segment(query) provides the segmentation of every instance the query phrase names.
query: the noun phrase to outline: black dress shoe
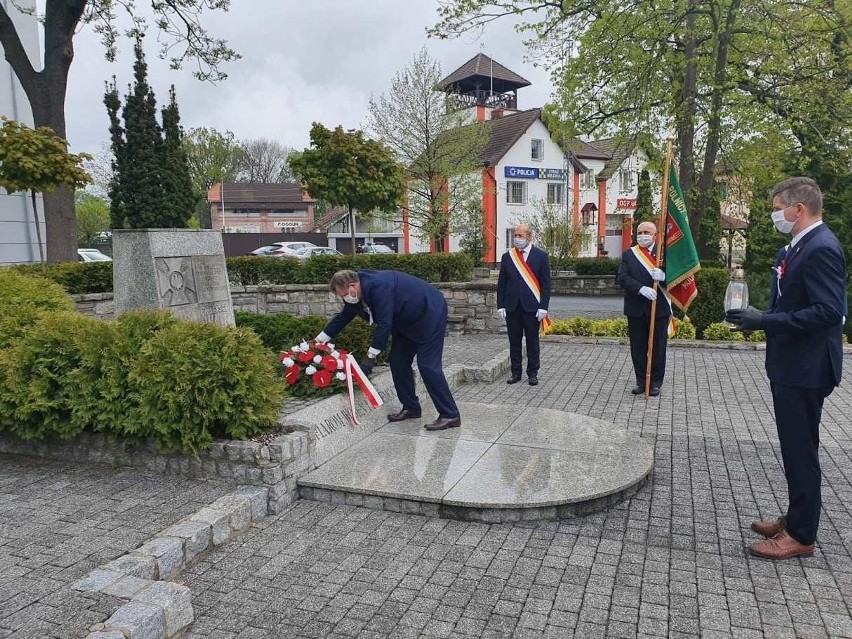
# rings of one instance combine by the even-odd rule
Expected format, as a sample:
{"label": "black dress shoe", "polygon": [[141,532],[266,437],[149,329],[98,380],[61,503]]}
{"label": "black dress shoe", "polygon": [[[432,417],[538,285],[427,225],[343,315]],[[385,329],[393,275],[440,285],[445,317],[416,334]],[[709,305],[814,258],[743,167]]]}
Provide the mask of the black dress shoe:
{"label": "black dress shoe", "polygon": [[632,394],[636,395],[643,394],[644,392],[644,387],[641,385],[637,384],[631,391]]}
{"label": "black dress shoe", "polygon": [[529,385],[533,386],[538,385],[538,378],[536,377],[530,377],[528,380]]}
{"label": "black dress shoe", "polygon": [[650,396],[655,397],[660,395],[660,387],[656,387],[652,386],[650,389],[649,394]]}
{"label": "black dress shoe", "polygon": [[421,411],[414,411],[404,408],[397,413],[387,415],[390,422],[397,422],[405,420],[410,419],[420,418],[422,416]]}
{"label": "black dress shoe", "polygon": [[444,418],[440,417],[434,421],[424,425],[424,428],[431,431],[449,429],[447,428],[459,427],[461,422],[460,417],[452,418]]}
{"label": "black dress shoe", "polygon": [[512,375],[509,379],[508,378],[506,384],[513,384],[517,383],[521,381],[521,377],[519,376]]}

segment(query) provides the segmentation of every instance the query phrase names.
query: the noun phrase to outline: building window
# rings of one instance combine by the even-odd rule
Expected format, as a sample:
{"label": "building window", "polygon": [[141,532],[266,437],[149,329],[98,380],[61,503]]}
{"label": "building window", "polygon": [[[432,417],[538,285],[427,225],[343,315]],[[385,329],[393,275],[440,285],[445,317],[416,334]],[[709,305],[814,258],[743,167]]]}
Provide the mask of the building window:
{"label": "building window", "polygon": [[512,204],[526,204],[527,198],[527,183],[523,181],[507,181],[506,185],[507,197],[507,203]]}
{"label": "building window", "polygon": [[635,172],[629,170],[623,169],[619,171],[619,189],[622,193],[634,191],[635,186]]}
{"label": "building window", "polygon": [[560,183],[547,183],[547,204],[554,205],[560,205],[564,204],[564,184]]}
{"label": "building window", "polygon": [[302,216],[307,212],[302,210],[286,209],[269,209],[268,214],[272,216]]}
{"label": "building window", "polygon": [[531,156],[532,160],[543,160],[543,141],[540,139],[531,139]]}
{"label": "building window", "polygon": [[586,189],[592,189],[596,188],[595,174],[593,169],[589,169],[582,174],[581,181],[581,188]]}

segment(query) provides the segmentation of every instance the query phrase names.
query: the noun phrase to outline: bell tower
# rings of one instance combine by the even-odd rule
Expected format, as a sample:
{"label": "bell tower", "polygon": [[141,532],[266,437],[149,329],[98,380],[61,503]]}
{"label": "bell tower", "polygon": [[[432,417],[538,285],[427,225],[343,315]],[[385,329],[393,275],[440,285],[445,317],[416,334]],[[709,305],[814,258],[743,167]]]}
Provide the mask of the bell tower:
{"label": "bell tower", "polygon": [[455,110],[475,109],[475,119],[480,121],[488,119],[487,114],[490,113],[492,119],[499,117],[506,111],[517,111],[517,89],[530,86],[530,82],[483,53],[479,53],[438,83],[436,88],[447,94],[447,108]]}

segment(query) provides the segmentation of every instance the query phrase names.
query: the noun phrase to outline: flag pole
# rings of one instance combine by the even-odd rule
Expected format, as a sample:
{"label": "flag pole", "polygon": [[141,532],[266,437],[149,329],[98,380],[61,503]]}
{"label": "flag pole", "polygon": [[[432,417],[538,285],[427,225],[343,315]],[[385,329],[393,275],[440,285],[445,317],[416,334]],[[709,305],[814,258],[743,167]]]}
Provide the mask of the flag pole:
{"label": "flag pole", "polygon": [[[664,261],[664,256],[666,241],[666,232],[670,170],[673,153],[673,139],[668,137],[666,147],[666,156],[662,188],[660,213],[657,228],[657,245],[656,265],[659,269]],[[657,299],[655,298],[651,304],[651,310],[646,361],[645,398],[650,397],[651,373],[652,369]],[[654,279],[653,286],[654,293],[658,292],[658,282]]]}

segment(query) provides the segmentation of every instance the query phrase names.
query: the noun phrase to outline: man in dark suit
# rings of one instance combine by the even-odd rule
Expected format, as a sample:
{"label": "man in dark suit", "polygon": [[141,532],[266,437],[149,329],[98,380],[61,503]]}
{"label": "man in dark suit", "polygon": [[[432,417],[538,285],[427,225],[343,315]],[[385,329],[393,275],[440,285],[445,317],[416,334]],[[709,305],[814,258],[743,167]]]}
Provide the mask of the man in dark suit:
{"label": "man in dark suit", "polygon": [[654,223],[645,221],[639,224],[637,231],[637,244],[623,253],[616,280],[624,290],[624,313],[627,317],[629,340],[636,384],[632,390],[633,395],[644,394],[647,366],[648,342],[650,330],[652,302],[656,300],[654,336],[649,396],[658,396],[664,379],[669,322],[672,312],[668,298],[663,295],[658,300],[658,291],[664,292],[665,273],[656,266],[657,245],[657,229]]}
{"label": "man in dark suit", "polygon": [[764,330],[766,334],[766,370],[769,379],[789,498],[786,515],[775,520],[753,522],[751,528],[768,539],[749,546],[753,555],[774,559],[812,555],[816,539],[821,507],[821,472],[818,455],[819,427],[824,400],[840,382],[842,365],[842,332],[847,312],[845,286],[846,268],[843,249],[835,236],[822,221],[822,192],[811,178],[797,177],[783,181],[772,190],[772,221],[780,232],[793,235],[790,245],[779,251],[774,270],[769,310],[762,312],[752,307],[728,311],[725,318],[742,330]]}
{"label": "man in dark suit", "polygon": [[359,364],[366,375],[371,374],[376,356],[386,347],[388,339],[392,338],[389,359],[394,385],[403,409],[388,417],[393,422],[421,418],[421,407],[416,393],[412,365],[415,355],[423,382],[439,414],[436,420],[424,426],[429,430],[440,430],[460,426],[460,412],[453,398],[442,369],[442,354],[447,323],[448,309],[442,293],[422,279],[398,271],[346,270],[335,273],[330,282],[330,289],[345,302],[343,310],[334,317],[316,339],[321,342],[326,342],[333,338],[357,316],[376,326],[367,356]]}
{"label": "man in dark suit", "polygon": [[540,366],[540,355],[539,332],[542,321],[547,317],[550,294],[550,268],[547,253],[531,243],[532,234],[527,224],[520,224],[515,228],[513,239],[514,246],[502,256],[498,279],[497,296],[498,315],[506,321],[510,347],[511,377],[507,380],[507,384],[514,384],[521,380],[522,368],[522,338],[526,340],[528,383],[534,386],[538,384],[538,373]]}

